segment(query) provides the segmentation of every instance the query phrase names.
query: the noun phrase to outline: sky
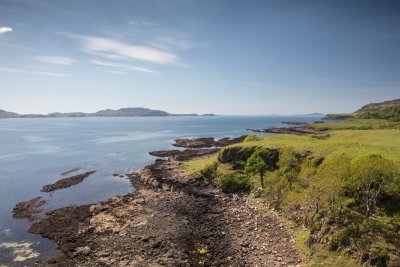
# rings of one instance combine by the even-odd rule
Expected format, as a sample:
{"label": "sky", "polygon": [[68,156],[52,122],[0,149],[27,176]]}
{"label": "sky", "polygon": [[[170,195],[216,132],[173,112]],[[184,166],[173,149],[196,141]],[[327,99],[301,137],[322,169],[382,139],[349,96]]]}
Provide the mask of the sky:
{"label": "sky", "polygon": [[352,112],[367,103],[400,98],[400,1],[338,0],[247,0],[95,0],[91,1],[69,0],[0,0],[0,109],[26,114],[31,113],[69,112],[73,111],[92,112],[106,108],[145,107],[164,110],[173,113],[258,114],[291,114]]}

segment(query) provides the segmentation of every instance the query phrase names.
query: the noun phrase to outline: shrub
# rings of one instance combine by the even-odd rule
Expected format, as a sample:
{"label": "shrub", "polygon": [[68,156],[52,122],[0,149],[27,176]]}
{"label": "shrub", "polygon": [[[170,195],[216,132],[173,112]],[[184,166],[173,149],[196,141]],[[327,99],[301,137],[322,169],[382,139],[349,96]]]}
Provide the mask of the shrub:
{"label": "shrub", "polygon": [[332,235],[328,242],[329,249],[332,250],[337,250],[345,247],[350,245],[351,241],[351,238],[356,236],[358,233],[358,228],[354,226],[349,226]]}
{"label": "shrub", "polygon": [[390,197],[394,197],[398,196],[400,190],[399,179],[399,171],[397,166],[391,161],[384,158],[380,155],[374,154],[363,156],[353,161],[351,168],[352,174],[351,179],[348,185],[355,193],[355,199],[363,206],[366,217],[370,216],[379,201],[383,196]]}
{"label": "shrub", "polygon": [[316,213],[318,213],[321,206],[325,204],[329,205],[330,207],[334,207],[335,204],[339,203],[339,212],[341,209],[344,191],[344,184],[348,181],[350,174],[350,158],[345,154],[336,154],[338,155],[333,155],[325,160],[319,167],[314,175],[311,180],[309,189],[310,195],[309,193],[310,198],[315,202]]}
{"label": "shrub", "polygon": [[217,163],[215,162],[211,164],[206,166],[205,168],[200,171],[200,178],[205,182],[210,182],[214,180],[216,178],[217,174]]}
{"label": "shrub", "polygon": [[224,174],[218,177],[218,183],[221,187],[223,192],[228,193],[245,192],[249,192],[251,189],[251,185],[249,180],[247,176],[243,174],[234,172],[231,173],[225,174]]}

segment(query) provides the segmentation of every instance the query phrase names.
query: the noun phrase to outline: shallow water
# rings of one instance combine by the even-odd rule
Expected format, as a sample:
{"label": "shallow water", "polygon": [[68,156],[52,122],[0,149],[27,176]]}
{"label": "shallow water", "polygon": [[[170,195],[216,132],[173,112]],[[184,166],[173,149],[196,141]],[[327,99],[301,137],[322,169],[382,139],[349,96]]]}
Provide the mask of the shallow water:
{"label": "shallow water", "polygon": [[[11,211],[15,204],[42,195],[47,201],[44,209],[49,210],[73,204],[86,204],[105,200],[113,196],[125,194],[133,190],[128,180],[118,177],[112,177],[113,173],[124,173],[139,169],[153,161],[154,157],[147,155],[149,151],[171,148],[175,138],[212,136],[217,138],[247,134],[246,128],[261,128],[282,126],[281,121],[314,121],[321,118],[318,116],[218,116],[214,117],[174,117],[134,118],[49,118],[27,119],[0,119],[0,265],[15,266],[29,265],[38,257],[45,259],[54,255],[56,251],[52,242],[37,235],[27,233],[28,224],[27,220],[14,220]],[[81,171],[96,170],[97,172],[78,185],[50,193],[40,193],[42,186],[54,182],[62,177],[63,173],[77,168]]]}

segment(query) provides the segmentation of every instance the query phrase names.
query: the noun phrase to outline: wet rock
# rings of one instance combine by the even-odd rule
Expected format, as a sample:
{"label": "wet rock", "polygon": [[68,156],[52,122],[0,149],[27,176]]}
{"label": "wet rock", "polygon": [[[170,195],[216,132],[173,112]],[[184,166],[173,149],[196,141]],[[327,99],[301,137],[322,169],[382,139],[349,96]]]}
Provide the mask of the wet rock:
{"label": "wet rock", "polygon": [[42,206],[47,202],[41,197],[37,197],[30,200],[18,203],[17,203],[13,209],[13,217],[17,219],[27,218],[31,221],[33,221],[38,214],[42,211]]}
{"label": "wet rock", "polygon": [[223,147],[237,143],[242,143],[247,136],[247,135],[242,135],[242,136],[234,138],[222,138],[220,139],[215,142],[215,146],[222,147]]}
{"label": "wet rock", "polygon": [[256,132],[280,134],[293,134],[298,135],[317,134],[322,134],[321,132],[317,131],[310,127],[302,126],[298,126],[294,127],[276,127],[264,129],[259,129],[249,128],[245,130]]}
{"label": "wet rock", "polygon": [[180,151],[178,150],[158,150],[160,151],[155,151],[149,152],[150,155],[158,157],[171,157],[176,155],[180,153]]}
{"label": "wet rock", "polygon": [[180,161],[186,161],[199,157],[201,157],[214,154],[218,152],[219,152],[220,149],[218,148],[214,148],[212,149],[187,149],[182,151],[178,154],[173,157],[175,160]]}
{"label": "wet rock", "polygon": [[216,140],[212,137],[201,138],[189,139],[179,139],[175,140],[175,144],[173,144],[173,146],[186,148],[201,148],[220,147],[224,147],[233,144],[243,142],[243,141],[247,136],[248,135],[244,135],[237,137],[233,138],[227,137]]}
{"label": "wet rock", "polygon": [[173,146],[187,148],[199,148],[210,147],[214,146],[214,143],[215,141],[213,137],[208,137],[204,138],[186,139],[179,139],[175,140],[175,144],[173,144]]}
{"label": "wet rock", "polygon": [[96,172],[97,171],[90,171],[88,172],[70,177],[61,179],[56,182],[55,183],[43,186],[42,190],[40,191],[45,192],[51,192],[56,190],[65,188],[81,183],[81,182],[92,174]]}

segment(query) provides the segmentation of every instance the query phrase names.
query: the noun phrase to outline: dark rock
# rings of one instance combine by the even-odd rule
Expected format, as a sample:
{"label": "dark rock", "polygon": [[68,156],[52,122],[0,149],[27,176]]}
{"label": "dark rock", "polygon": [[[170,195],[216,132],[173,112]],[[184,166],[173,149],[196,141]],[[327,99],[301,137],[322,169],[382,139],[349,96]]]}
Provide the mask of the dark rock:
{"label": "dark rock", "polygon": [[188,139],[177,139],[173,145],[177,147],[192,148],[199,148],[220,147],[224,147],[233,144],[243,142],[243,140],[248,136],[246,135],[241,135],[243,136],[232,138],[228,137],[222,138],[220,139],[215,141],[213,137],[202,138]]}
{"label": "dark rock", "polygon": [[214,148],[210,149],[187,149],[182,151],[178,154],[173,157],[175,160],[180,161],[185,161],[190,160],[194,158],[201,157],[214,154],[220,151],[220,148]]}
{"label": "dark rock", "polygon": [[223,147],[237,143],[242,143],[247,136],[247,135],[242,135],[242,136],[234,138],[222,138],[220,139],[215,142],[215,146],[222,147]]}
{"label": "dark rock", "polygon": [[43,186],[42,190],[40,191],[45,192],[49,192],[54,191],[60,189],[66,188],[77,184],[81,182],[92,174],[96,172],[97,171],[90,171],[85,173],[77,175],[67,178],[61,179],[56,182],[55,183]]}
{"label": "dark rock", "polygon": [[35,220],[35,215],[39,214],[42,210],[42,206],[47,202],[41,197],[37,197],[30,200],[18,203],[13,209],[13,217],[17,219],[27,218],[31,221]]}
{"label": "dark rock", "polygon": [[290,125],[304,125],[309,124],[308,122],[304,122],[288,121],[283,121],[280,123]]}
{"label": "dark rock", "polygon": [[178,150],[158,150],[160,151],[155,151],[149,152],[150,155],[158,157],[169,157],[174,156],[180,153],[180,151]]}
{"label": "dark rock", "polygon": [[277,127],[265,129],[256,129],[250,128],[245,130],[247,130],[255,132],[272,133],[277,134],[293,134],[297,135],[316,134],[320,134],[320,132],[316,131],[313,129],[309,127],[306,127],[303,126],[299,127]]}
{"label": "dark rock", "polygon": [[207,137],[205,138],[185,139],[179,139],[175,140],[175,144],[173,144],[173,146],[187,148],[199,148],[210,147],[214,146],[215,141],[213,137]]}

